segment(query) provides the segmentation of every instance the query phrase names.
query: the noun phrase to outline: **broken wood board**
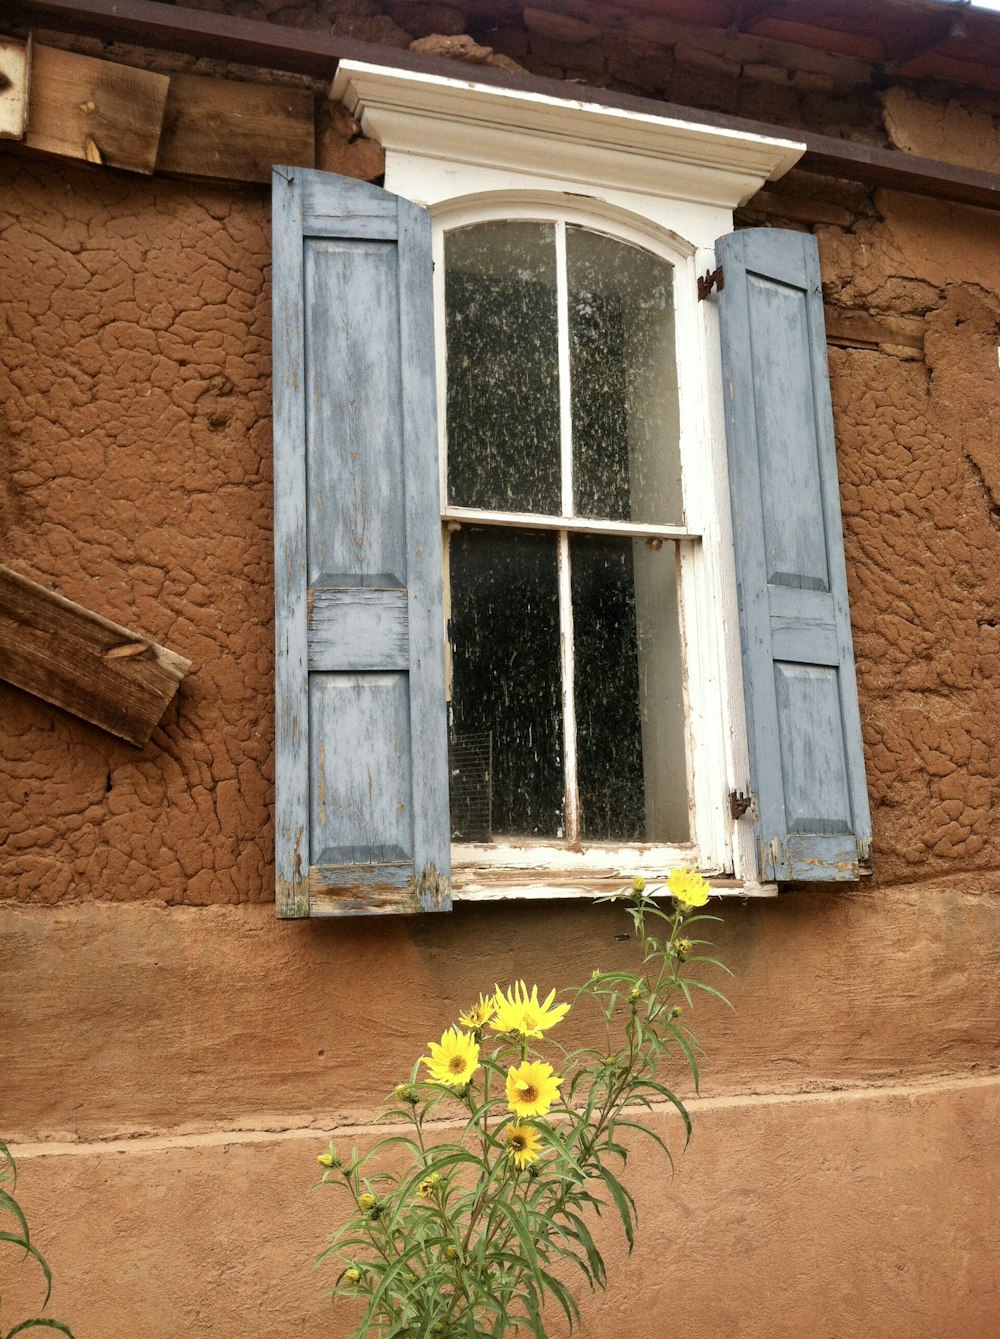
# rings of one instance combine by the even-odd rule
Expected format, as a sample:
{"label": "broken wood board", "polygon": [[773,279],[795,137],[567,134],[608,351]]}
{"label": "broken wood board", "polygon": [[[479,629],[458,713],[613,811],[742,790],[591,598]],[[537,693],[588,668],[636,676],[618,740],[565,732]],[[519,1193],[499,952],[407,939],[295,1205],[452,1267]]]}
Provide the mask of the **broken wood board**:
{"label": "broken wood board", "polygon": [[170,80],[167,76],[36,44],[33,51],[27,134],[27,145],[34,149],[146,174],[154,171]]}
{"label": "broken wood board", "polygon": [[31,59],[31,42],[0,36],[0,138],[20,140],[24,138],[27,125],[28,97]]}
{"label": "broken wood board", "polygon": [[246,182],[269,182],[275,163],[312,167],[315,161],[315,126],[314,95],[307,90],[210,78],[176,73],[171,78],[156,170],[165,173]]}
{"label": "broken wood board", "polygon": [[840,346],[875,349],[886,345],[923,351],[924,345],[924,322],[922,318],[901,316],[890,313],[876,314],[865,311],[845,309],[828,305],[824,307],[827,343]]}
{"label": "broken wood board", "polygon": [[141,748],[147,742],[192,662],[0,565],[0,678]]}

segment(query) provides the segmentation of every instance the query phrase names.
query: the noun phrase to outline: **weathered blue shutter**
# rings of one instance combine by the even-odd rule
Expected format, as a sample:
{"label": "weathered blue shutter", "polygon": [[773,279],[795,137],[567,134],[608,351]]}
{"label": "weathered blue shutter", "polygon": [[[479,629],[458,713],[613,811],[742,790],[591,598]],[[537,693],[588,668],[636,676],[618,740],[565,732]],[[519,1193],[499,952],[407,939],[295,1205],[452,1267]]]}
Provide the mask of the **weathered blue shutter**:
{"label": "weathered blue shutter", "polygon": [[273,283],[276,596],[276,891],[279,916],[448,910],[449,843],[440,530],[435,410],[430,220],[426,211],[366,183],[301,168],[277,167],[273,176]]}
{"label": "weathered blue shutter", "polygon": [[728,235],[716,244],[725,279],[719,300],[736,569],[759,871],[765,880],[850,880],[871,865],[871,835],[848,604],[818,255],[812,235],[776,229],[752,229]]}

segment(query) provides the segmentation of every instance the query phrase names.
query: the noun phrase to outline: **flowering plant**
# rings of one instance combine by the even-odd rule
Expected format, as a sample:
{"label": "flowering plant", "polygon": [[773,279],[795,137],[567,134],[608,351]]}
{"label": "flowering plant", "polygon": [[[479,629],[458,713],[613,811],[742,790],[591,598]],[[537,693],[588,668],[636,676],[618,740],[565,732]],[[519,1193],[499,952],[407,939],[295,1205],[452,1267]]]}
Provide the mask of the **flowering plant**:
{"label": "flowering plant", "polygon": [[[580,1312],[567,1280],[567,1265],[577,1266],[590,1288],[606,1286],[606,1269],[587,1220],[611,1203],[619,1215],[631,1250],[636,1222],[635,1200],[619,1178],[629,1153],[622,1137],[634,1132],[651,1138],[674,1164],[664,1139],[635,1116],[662,1101],[677,1110],[688,1139],[692,1123],[683,1103],[659,1078],[664,1062],[680,1059],[698,1087],[698,1043],[682,1016],[697,990],[727,1001],[714,986],[691,977],[692,966],[729,970],[701,952],[708,942],[688,935],[697,922],[718,919],[697,912],[707,901],[710,887],[698,874],[681,870],[671,874],[664,888],[650,892],[638,877],[625,897],[644,956],[636,971],[595,972],[562,1002],[520,982],[480,997],[415,1065],[408,1082],[397,1085],[384,1118],[401,1127],[367,1152],[343,1157],[333,1145],[317,1159],[324,1170],[320,1183],[347,1193],[350,1215],[319,1259],[336,1258],[341,1267],[332,1294],[361,1300],[365,1313],[349,1339],[500,1339],[523,1332],[546,1339],[544,1307],[554,1302],[572,1327]],[[570,1013],[589,1003],[599,1010],[602,1044],[567,1050],[548,1034]],[[662,908],[653,900],[664,893],[673,899]],[[462,1127],[449,1143],[457,1119]]]}

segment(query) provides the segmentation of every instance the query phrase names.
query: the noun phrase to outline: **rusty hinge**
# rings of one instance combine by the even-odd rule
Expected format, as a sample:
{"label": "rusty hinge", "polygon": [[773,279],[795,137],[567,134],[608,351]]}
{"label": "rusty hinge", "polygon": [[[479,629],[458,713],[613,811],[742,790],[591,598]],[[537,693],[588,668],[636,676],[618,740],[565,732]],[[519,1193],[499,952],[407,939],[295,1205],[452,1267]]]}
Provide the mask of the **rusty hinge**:
{"label": "rusty hinge", "polygon": [[752,794],[735,791],[731,791],[729,797],[731,815],[734,819],[738,819],[745,815],[750,808],[753,802]]}
{"label": "rusty hinge", "polygon": [[703,276],[697,278],[698,300],[705,300],[714,289],[720,293],[724,288],[724,271],[721,265],[714,272],[708,272]]}

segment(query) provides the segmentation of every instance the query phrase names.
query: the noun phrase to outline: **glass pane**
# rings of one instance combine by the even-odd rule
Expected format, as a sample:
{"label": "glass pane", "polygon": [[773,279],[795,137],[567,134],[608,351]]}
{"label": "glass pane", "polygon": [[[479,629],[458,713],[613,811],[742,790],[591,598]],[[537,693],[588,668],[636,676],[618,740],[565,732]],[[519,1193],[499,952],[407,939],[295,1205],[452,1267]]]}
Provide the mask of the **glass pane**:
{"label": "glass pane", "polygon": [[567,227],[567,254],[575,510],[581,516],[650,523],[681,523],[678,391],[676,373],[672,267],[660,258],[606,236],[576,227]]}
{"label": "glass pane", "polygon": [[495,222],[449,232],[445,238],[447,375],[448,495],[454,505],[512,511],[561,514],[557,310],[554,225],[534,222]]}
{"label": "glass pane", "polygon": [[[452,838],[486,840],[491,835],[562,837],[564,792],[562,749],[560,651],[556,536],[531,532],[509,532],[490,527],[465,527],[449,536],[452,751]],[[489,833],[484,835],[480,825],[484,811],[490,810]]]}
{"label": "glass pane", "polygon": [[681,842],[690,838],[675,543],[635,539],[570,537],[574,631],[576,716],[581,835],[586,841]]}

